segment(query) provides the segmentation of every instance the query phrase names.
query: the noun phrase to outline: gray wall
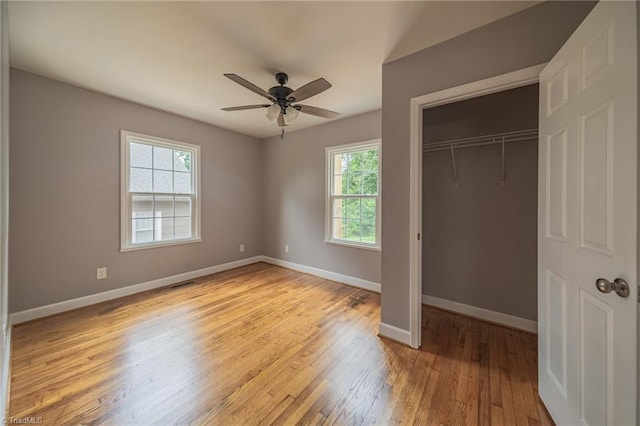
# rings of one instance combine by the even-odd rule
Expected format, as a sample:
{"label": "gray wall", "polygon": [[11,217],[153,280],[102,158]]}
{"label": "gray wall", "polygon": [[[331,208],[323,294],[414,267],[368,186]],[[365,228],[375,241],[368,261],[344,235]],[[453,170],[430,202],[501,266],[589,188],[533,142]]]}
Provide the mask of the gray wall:
{"label": "gray wall", "polygon": [[[325,243],[325,147],[379,138],[381,133],[380,122],[381,111],[377,111],[328,123],[320,126],[285,134],[284,141],[277,137],[265,139],[263,147],[265,173],[263,181],[264,205],[264,254],[273,257],[301,264],[344,274],[380,283],[380,252]],[[284,245],[289,245],[289,253],[285,253]],[[383,158],[385,146],[382,150]]]}
{"label": "gray wall", "polygon": [[[506,185],[500,185],[501,149],[499,145],[456,150],[456,163],[458,175],[458,188],[454,186],[450,153],[446,151],[423,153],[423,294],[441,298],[534,320],[537,316],[537,138],[526,141],[507,144],[505,148]],[[512,131],[538,128],[538,84],[524,87],[425,110],[423,114],[424,143]]]}
{"label": "gray wall", "polygon": [[591,9],[595,3],[575,2],[545,2],[437,45],[390,63],[383,65],[382,110],[382,137],[384,142],[382,188],[384,200],[382,207],[382,321],[387,324],[409,330],[409,205],[410,98],[494,76],[546,62],[550,60]]}
{"label": "gray wall", "polygon": [[[259,183],[262,178],[261,141],[202,123],[44,78],[18,70],[11,69],[11,95],[10,248],[9,270],[10,286],[10,311],[14,312],[109,290],[262,254],[262,195]],[[202,242],[120,253],[120,144],[119,133],[122,129],[201,145]],[[108,266],[108,279],[96,281],[96,267]],[[240,243],[245,243],[245,253],[238,252]]]}

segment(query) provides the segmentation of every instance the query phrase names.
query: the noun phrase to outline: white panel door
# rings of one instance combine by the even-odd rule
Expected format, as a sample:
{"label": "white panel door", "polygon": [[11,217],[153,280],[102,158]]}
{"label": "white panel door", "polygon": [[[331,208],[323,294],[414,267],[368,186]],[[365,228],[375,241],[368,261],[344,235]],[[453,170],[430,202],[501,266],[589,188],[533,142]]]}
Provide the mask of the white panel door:
{"label": "white panel door", "polygon": [[[539,212],[538,322],[539,326],[539,393],[557,424],[619,425],[635,425],[636,421],[637,199],[638,186],[637,175],[637,42],[635,2],[600,1],[540,75]],[[629,285],[629,295],[623,298],[614,291],[603,293],[595,286],[599,277],[601,290],[616,290],[615,278],[624,279]]]}

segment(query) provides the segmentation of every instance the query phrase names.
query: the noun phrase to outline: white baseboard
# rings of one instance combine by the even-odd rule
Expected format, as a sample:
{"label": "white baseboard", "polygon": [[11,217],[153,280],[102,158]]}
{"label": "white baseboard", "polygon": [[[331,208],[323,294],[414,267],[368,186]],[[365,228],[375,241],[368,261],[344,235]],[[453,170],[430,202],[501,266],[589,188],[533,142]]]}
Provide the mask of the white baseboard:
{"label": "white baseboard", "polygon": [[323,278],[340,283],[359,288],[379,293],[381,292],[381,284],[351,276],[346,275],[317,268],[299,264],[292,262],[266,256],[260,256],[263,262],[305,273]]}
{"label": "white baseboard", "polygon": [[262,261],[262,255],[249,258],[243,259],[171,276],[91,295],[26,310],[10,314],[10,323],[15,325],[24,322],[83,307],[102,302],[162,287],[211,274],[248,265]]}
{"label": "white baseboard", "polygon": [[2,362],[0,378],[0,411],[2,414],[4,419],[9,419],[10,384],[11,378],[11,373],[12,335],[12,326],[10,321],[8,322],[6,337]]}
{"label": "white baseboard", "polygon": [[411,335],[409,330],[402,329],[392,325],[381,322],[379,328],[379,335],[396,341],[404,344],[411,347]]}
{"label": "white baseboard", "polygon": [[462,314],[490,322],[533,333],[537,333],[537,322],[535,321],[494,311],[436,297],[422,294],[422,303]]}

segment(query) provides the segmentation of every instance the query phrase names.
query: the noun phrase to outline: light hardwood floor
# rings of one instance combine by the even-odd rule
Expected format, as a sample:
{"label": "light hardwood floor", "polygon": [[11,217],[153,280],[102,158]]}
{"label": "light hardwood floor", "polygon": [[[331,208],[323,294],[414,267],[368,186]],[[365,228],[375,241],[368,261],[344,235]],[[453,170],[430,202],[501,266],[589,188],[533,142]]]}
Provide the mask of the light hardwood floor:
{"label": "light hardwood floor", "polygon": [[379,295],[264,263],[260,263],[202,278],[184,287],[159,289],[16,326],[13,332],[13,355],[10,412],[13,417],[40,416],[45,424],[279,424],[376,424],[409,423],[429,425],[527,425],[552,424],[537,398],[536,337],[425,306],[423,314],[423,347],[418,351],[376,336],[380,316]]}

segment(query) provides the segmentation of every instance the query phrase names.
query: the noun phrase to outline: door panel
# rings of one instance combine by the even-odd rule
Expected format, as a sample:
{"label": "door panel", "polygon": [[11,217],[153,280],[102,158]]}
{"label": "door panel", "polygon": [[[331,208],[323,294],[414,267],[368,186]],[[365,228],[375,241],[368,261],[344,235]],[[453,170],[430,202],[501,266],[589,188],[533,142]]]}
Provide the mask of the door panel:
{"label": "door panel", "polygon": [[553,383],[565,399],[567,392],[567,296],[566,298],[567,285],[566,281],[562,278],[550,271],[547,271],[546,290],[546,304],[550,307],[547,311],[548,316],[545,320],[547,327],[546,331],[548,339],[547,350],[546,354],[547,374],[553,379]]}
{"label": "door panel", "polygon": [[613,141],[613,102],[608,102],[587,115],[580,117],[579,147],[580,153],[580,173],[579,180],[580,186],[579,229],[580,247],[596,251],[609,256],[613,255]]}
{"label": "door panel", "polygon": [[613,375],[613,321],[614,313],[611,307],[585,291],[580,290],[580,350],[581,358],[579,362],[581,383],[589,384],[581,388],[581,404],[580,409],[581,417],[590,425],[598,425],[613,424],[614,420],[613,397],[613,383],[611,379]]}
{"label": "door panel", "polygon": [[567,233],[567,129],[565,128],[552,135],[547,136],[546,147],[547,154],[546,159],[546,178],[547,184],[546,191],[547,195],[546,210],[546,238],[554,238],[562,242],[566,241]]}
{"label": "door panel", "polygon": [[549,117],[553,114],[568,101],[568,67],[565,65],[558,70],[549,80],[546,85],[547,99],[547,105],[546,116]]}
{"label": "door panel", "polygon": [[[637,40],[635,3],[601,1],[542,72],[540,78],[539,215],[539,291],[539,393],[557,424],[636,424],[636,398],[637,196]],[[631,286],[631,294],[623,299],[614,292],[600,293],[594,285],[598,278],[613,279],[623,277]]]}
{"label": "door panel", "polygon": [[605,74],[614,63],[614,37],[613,20],[607,22],[601,30],[596,33],[593,37],[581,50],[580,79],[580,86],[581,92],[585,90],[601,76]]}

